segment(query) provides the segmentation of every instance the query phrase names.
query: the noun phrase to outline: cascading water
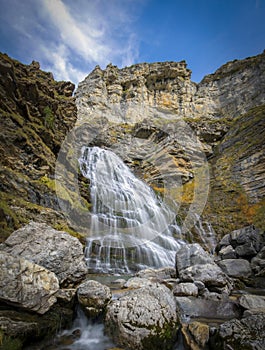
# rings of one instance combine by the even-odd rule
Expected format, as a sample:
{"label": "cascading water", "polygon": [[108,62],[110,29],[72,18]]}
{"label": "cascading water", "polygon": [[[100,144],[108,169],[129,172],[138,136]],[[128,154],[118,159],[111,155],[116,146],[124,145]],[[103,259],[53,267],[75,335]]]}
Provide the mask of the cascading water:
{"label": "cascading water", "polygon": [[88,238],[85,254],[88,266],[91,270],[99,272],[108,272],[127,273],[149,267],[157,267],[174,265],[175,253],[182,243],[180,239],[180,229],[175,223],[175,213],[162,200],[158,198],[150,187],[135,176],[117,155],[111,151],[95,147],[82,147],[82,155],[79,160],[82,175],[90,180],[90,195],[92,204],[91,223],[91,234]]}

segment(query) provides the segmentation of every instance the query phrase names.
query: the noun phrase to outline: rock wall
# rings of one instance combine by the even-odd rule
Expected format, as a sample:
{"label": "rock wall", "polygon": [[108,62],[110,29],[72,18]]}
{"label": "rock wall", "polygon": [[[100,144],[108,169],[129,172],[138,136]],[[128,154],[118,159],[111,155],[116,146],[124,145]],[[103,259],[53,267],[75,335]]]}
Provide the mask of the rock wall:
{"label": "rock wall", "polygon": [[52,73],[48,73],[41,70],[38,62],[33,62],[28,66],[12,59],[4,54],[0,54],[0,117],[1,121],[0,136],[1,165],[0,172],[1,183],[0,188],[0,229],[1,233],[0,240],[4,240],[13,230],[32,219],[49,223],[59,227],[67,225],[61,214],[57,212],[58,206],[54,188],[54,181],[53,177],[56,158],[66,134],[72,127],[76,120],[76,108],[72,94],[75,86],[70,82],[56,82],[53,78]]}
{"label": "rock wall", "polygon": [[207,167],[210,174],[208,188],[204,188],[207,201],[203,217],[210,221],[217,233],[224,234],[230,230],[252,223],[262,225],[264,210],[264,182],[265,172],[264,163],[265,125],[264,118],[265,88],[265,52],[257,56],[229,62],[221,67],[213,74],[208,75],[198,84],[191,81],[191,72],[186,66],[186,62],[143,63],[120,69],[110,63],[104,71],[98,66],[80,83],[76,92],[76,102],[78,113],[78,126],[87,123],[93,126],[94,133],[89,139],[89,144],[113,149],[132,168],[161,194],[165,192],[165,177],[171,177],[171,187],[177,181],[181,182],[181,194],[175,192],[175,198],[181,203],[180,216],[184,215],[195,200],[195,188],[201,185],[195,182],[199,175],[198,168]]}
{"label": "rock wall", "polygon": [[[0,218],[1,240],[5,239],[12,231],[32,219],[51,224],[54,228],[66,230],[76,235],[60,211],[55,188],[54,172],[56,159],[66,134],[75,126],[82,128],[86,125],[81,142],[111,149],[120,156],[130,167],[162,196],[169,194],[180,203],[179,220],[182,221],[190,207],[199,201],[204,205],[203,220],[209,221],[216,232],[222,235],[232,230],[248,224],[264,225],[264,179],[265,175],[264,162],[265,127],[264,118],[265,52],[254,57],[229,62],[197,84],[191,81],[191,73],[185,62],[143,63],[120,69],[110,63],[104,70],[97,66],[79,85],[74,99],[72,95],[75,86],[69,82],[56,82],[51,73],[42,72],[37,61],[25,66],[3,54],[0,55],[0,104],[1,126],[0,136],[1,162],[1,201]],[[59,193],[67,206],[74,206],[81,201],[70,187]],[[89,208],[89,195],[87,191],[87,180],[78,176],[79,188],[84,207]],[[205,178],[203,187],[200,178]]]}

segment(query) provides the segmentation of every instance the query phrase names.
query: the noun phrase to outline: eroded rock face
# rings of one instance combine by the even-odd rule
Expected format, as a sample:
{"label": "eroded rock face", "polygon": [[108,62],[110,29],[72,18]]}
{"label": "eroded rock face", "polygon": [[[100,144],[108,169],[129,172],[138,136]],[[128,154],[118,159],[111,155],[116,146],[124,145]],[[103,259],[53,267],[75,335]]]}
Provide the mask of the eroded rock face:
{"label": "eroded rock face", "polygon": [[69,286],[77,284],[84,277],[87,272],[87,268],[85,264],[82,244],[78,240],[77,238],[70,236],[67,232],[58,231],[43,223],[39,223],[31,222],[31,223],[16,231],[11,234],[2,246],[1,249],[10,254],[16,257],[19,256],[31,261],[36,264],[40,265],[53,272],[57,277],[61,286]]}
{"label": "eroded rock face", "polygon": [[46,313],[56,301],[55,293],[59,290],[59,283],[57,278],[54,273],[21,257],[16,257],[4,251],[0,251],[0,263],[1,267],[0,272],[0,300],[20,307],[30,311],[34,311],[40,314]]}
{"label": "eroded rock face", "polygon": [[[198,162],[196,155],[200,150],[207,157],[211,156],[208,165],[211,171],[211,188],[203,218],[212,224],[215,231],[222,235],[233,229],[255,222],[263,226],[264,198],[265,192],[264,179],[265,175],[264,160],[264,106],[265,100],[264,89],[259,88],[265,84],[264,68],[265,64],[265,52],[261,54],[247,59],[229,62],[221,67],[213,74],[206,76],[198,85],[192,82],[185,62],[170,62],[146,64],[139,64],[121,69],[110,65],[103,71],[99,66],[80,83],[76,93],[76,100],[78,111],[78,122],[82,124],[86,119],[93,127],[93,134],[90,138],[91,144],[111,148],[128,163],[131,168],[155,188],[163,193],[163,179],[172,176],[173,180],[180,179],[183,185],[183,193],[177,199],[185,213],[186,207],[191,204],[193,199],[194,181],[198,175],[194,170],[194,165],[202,165],[201,158]],[[192,142],[192,135],[198,137],[200,143]],[[247,254],[252,253],[245,250],[239,254]],[[185,124],[188,128],[182,127],[181,122]]]}
{"label": "eroded rock face", "polygon": [[114,300],[108,305],[107,310],[105,323],[107,332],[119,346],[131,349],[172,349],[172,345],[176,334],[178,322],[177,317],[175,299],[167,287],[154,283],[152,286],[144,287],[130,291],[116,300]]}
{"label": "eroded rock face", "polygon": [[42,71],[37,61],[29,65],[25,65],[5,55],[0,53],[0,110],[1,128],[0,132],[1,166],[0,172],[1,182],[0,238],[1,242],[13,231],[30,220],[36,220],[55,225],[67,226],[66,222],[60,213],[54,187],[54,170],[56,158],[66,134],[74,126],[76,119],[76,108],[72,94],[75,86],[70,82],[58,82],[53,79],[52,73]]}

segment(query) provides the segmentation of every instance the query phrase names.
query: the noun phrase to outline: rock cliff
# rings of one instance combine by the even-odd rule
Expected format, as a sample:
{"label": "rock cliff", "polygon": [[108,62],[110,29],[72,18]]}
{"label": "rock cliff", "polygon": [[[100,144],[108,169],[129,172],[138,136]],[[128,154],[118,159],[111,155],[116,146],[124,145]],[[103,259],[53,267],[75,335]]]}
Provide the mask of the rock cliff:
{"label": "rock cliff", "polygon": [[41,70],[38,62],[33,62],[29,65],[24,65],[4,54],[0,54],[0,114],[1,122],[0,135],[1,165],[0,180],[1,178],[0,193],[0,222],[1,240],[5,239],[13,230],[32,219],[48,223],[58,227],[67,225],[63,216],[57,212],[58,207],[56,195],[54,189],[53,177],[56,158],[66,134],[73,126],[76,120],[76,109],[73,96],[74,85],[70,82],[56,82],[53,78],[52,73],[48,73]]}
{"label": "rock cliff", "polygon": [[[80,83],[76,92],[76,101],[78,118],[77,125],[88,123],[94,127],[89,139],[89,144],[114,149],[131,167],[160,193],[165,194],[169,187],[174,188],[174,198],[181,202],[180,219],[184,216],[190,206],[200,198],[196,194],[196,189],[204,193],[201,203],[207,198],[203,217],[211,222],[216,232],[221,234],[249,223],[262,224],[264,213],[264,182],[265,170],[264,163],[265,125],[264,119],[265,89],[265,52],[259,55],[226,63],[213,74],[208,75],[198,84],[191,81],[191,72],[187,67],[186,62],[143,63],[120,69],[110,63],[104,71],[98,66]],[[176,182],[181,185],[181,190],[173,187]],[[206,179],[207,172],[201,173],[206,167],[210,177]],[[200,177],[204,178],[202,187]]]}
{"label": "rock cliff", "polygon": [[[5,239],[11,232],[32,219],[48,223],[58,229],[63,229],[76,234],[61,212],[55,190],[55,164],[63,141],[68,131],[76,127],[84,144],[112,149],[132,168],[134,172],[152,186],[159,195],[172,198],[179,203],[178,220],[183,223],[188,215],[191,222],[197,214],[202,214],[202,219],[211,223],[215,231],[221,235],[247,224],[264,225],[265,164],[264,160],[265,130],[265,52],[257,56],[226,63],[214,73],[207,76],[198,84],[191,81],[191,73],[185,61],[175,62],[142,63],[120,69],[110,63],[104,70],[97,66],[79,85],[73,98],[74,85],[69,82],[56,82],[51,73],[42,72],[37,61],[25,66],[1,53],[0,60],[0,108],[1,118],[0,145],[2,154],[1,161],[1,205],[0,216],[1,240]],[[75,194],[72,183],[59,194],[66,207],[74,206],[77,213],[80,199],[84,208],[89,208],[89,195],[87,191],[88,182],[78,173],[79,194]]]}

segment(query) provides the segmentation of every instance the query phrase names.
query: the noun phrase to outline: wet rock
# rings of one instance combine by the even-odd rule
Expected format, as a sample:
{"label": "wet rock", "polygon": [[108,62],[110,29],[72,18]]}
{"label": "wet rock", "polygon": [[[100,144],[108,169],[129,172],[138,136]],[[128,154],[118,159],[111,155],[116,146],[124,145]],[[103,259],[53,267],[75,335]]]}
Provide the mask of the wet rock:
{"label": "wet rock", "polygon": [[198,294],[198,287],[194,284],[196,283],[178,283],[180,284],[176,284],[173,289],[173,294],[176,296],[197,296]]}
{"label": "wet rock", "polygon": [[199,298],[191,297],[176,297],[177,309],[178,309],[182,319],[185,320],[195,318],[205,318],[211,320],[217,319],[221,320],[225,320],[235,318],[241,316],[241,311],[236,302],[229,300],[216,300]]}
{"label": "wet rock", "polygon": [[117,300],[114,300],[108,305],[105,322],[107,332],[119,346],[131,349],[171,349],[174,341],[178,324],[175,300],[169,289],[162,285],[153,282],[153,285],[129,291],[128,293]]}
{"label": "wet rock", "polygon": [[229,349],[252,350],[263,350],[265,347],[265,314],[258,314],[256,315],[252,315],[241,320],[235,319],[224,323],[220,326],[218,331],[213,340],[213,344],[217,345],[219,349]]}
{"label": "wet rock", "polygon": [[250,264],[247,260],[241,259],[228,259],[218,262],[218,263],[222,270],[229,276],[235,278],[246,278],[250,276],[251,274],[251,268]]}
{"label": "wet rock", "polygon": [[[62,306],[59,307],[55,306],[43,315],[39,315],[39,314],[13,310],[10,307],[5,309],[2,305],[0,312],[0,316],[1,342],[0,346],[2,350],[21,349],[46,349],[47,347],[41,347],[34,344],[44,339],[50,341],[53,336],[55,336],[59,329],[71,326],[73,315],[73,310],[63,308]],[[27,347],[30,343],[34,345]]]}
{"label": "wet rock", "polygon": [[95,318],[102,315],[105,310],[107,305],[111,299],[112,295],[109,287],[106,286],[94,280],[89,280],[84,282],[78,287],[77,292],[78,301],[83,308],[88,317]]}
{"label": "wet rock", "polygon": [[87,271],[84,259],[83,248],[77,238],[73,237],[67,233],[62,231],[58,231],[43,223],[30,222],[31,223],[16,231],[11,234],[2,246],[3,250],[15,256],[21,256],[55,273],[59,281],[61,286],[71,286],[76,284],[83,279]]}
{"label": "wet rock", "polygon": [[58,280],[54,273],[21,257],[15,257],[10,254],[0,250],[0,263],[1,267],[0,272],[0,300],[14,305],[30,311],[34,311],[40,314],[46,313],[56,301],[55,293],[59,290],[59,285]]}

